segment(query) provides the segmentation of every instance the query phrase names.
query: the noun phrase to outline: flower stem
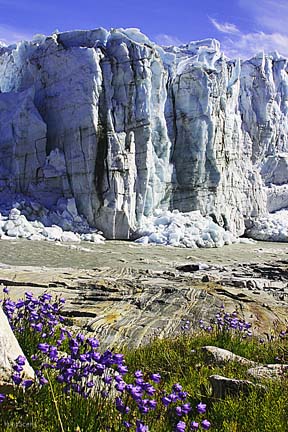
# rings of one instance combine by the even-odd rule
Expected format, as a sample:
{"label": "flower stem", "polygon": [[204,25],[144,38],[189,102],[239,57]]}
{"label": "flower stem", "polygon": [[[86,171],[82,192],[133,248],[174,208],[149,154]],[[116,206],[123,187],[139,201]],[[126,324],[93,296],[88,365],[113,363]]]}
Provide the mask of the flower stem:
{"label": "flower stem", "polygon": [[51,392],[54,404],[56,409],[57,415],[59,421],[61,432],[65,432],[61,418],[59,410],[55,396],[54,390],[50,380],[48,374],[46,376],[49,383],[49,385]]}

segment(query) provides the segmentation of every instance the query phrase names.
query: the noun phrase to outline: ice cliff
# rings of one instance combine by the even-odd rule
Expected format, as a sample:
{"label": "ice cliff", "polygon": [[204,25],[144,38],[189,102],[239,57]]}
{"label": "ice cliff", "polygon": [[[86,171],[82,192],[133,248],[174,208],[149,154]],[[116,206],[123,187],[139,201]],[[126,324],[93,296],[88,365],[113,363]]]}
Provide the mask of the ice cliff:
{"label": "ice cliff", "polygon": [[156,209],[185,212],[199,210],[203,216],[210,216],[214,222],[235,235],[242,235],[247,227],[270,211],[276,211],[288,206],[288,72],[287,60],[276,53],[269,55],[260,54],[246,61],[226,59],[217,41],[210,39],[194,42],[178,47],[159,47],[136,29],[113,29],[109,31],[101,28],[89,31],[77,31],[55,34],[49,37],[39,36],[30,41],[0,49],[0,189],[31,196],[49,209],[65,198],[74,198],[78,212],[86,217],[90,225],[102,230],[108,238],[129,238]]}

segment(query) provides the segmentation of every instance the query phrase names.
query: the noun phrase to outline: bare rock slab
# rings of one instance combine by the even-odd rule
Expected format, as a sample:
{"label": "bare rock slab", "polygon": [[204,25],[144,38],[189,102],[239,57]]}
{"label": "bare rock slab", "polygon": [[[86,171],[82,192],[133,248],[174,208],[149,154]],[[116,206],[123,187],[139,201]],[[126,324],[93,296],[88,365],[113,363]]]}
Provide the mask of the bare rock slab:
{"label": "bare rock slab", "polygon": [[255,378],[264,379],[280,379],[286,376],[288,379],[288,365],[282,364],[268,364],[266,365],[262,365],[248,369],[247,373]]}
{"label": "bare rock slab", "polygon": [[[13,384],[11,380],[11,377],[13,373],[13,365],[15,365],[15,360],[19,355],[24,356],[23,352],[10,326],[7,318],[1,307],[0,310],[0,392],[5,392],[11,390]],[[26,361],[26,364],[23,368],[23,372],[26,379],[34,379],[34,372],[30,365]]]}
{"label": "bare rock slab", "polygon": [[246,395],[255,390],[257,390],[261,393],[265,393],[266,389],[263,385],[258,384],[254,384],[253,382],[246,380],[241,380],[229,378],[223,376],[217,375],[212,375],[208,378],[212,386],[212,397],[219,399],[223,399],[227,396],[238,396],[242,393],[246,394]]}
{"label": "bare rock slab", "polygon": [[228,350],[213,346],[203,346],[202,349],[205,355],[205,359],[207,363],[210,363],[218,365],[222,365],[226,364],[230,362],[236,362],[245,366],[250,366],[250,367],[258,365],[254,361],[247,359],[241,356],[235,354]]}

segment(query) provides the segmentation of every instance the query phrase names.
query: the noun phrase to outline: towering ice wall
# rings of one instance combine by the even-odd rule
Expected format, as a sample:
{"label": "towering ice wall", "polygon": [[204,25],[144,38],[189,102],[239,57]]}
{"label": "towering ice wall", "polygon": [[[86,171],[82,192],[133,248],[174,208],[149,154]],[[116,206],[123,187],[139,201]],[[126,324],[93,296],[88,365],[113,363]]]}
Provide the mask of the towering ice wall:
{"label": "towering ice wall", "polygon": [[0,48],[0,168],[1,186],[35,197],[48,207],[54,206],[61,197],[74,197],[79,213],[85,215],[91,225],[103,230],[106,236],[112,238],[129,238],[140,224],[143,215],[148,215],[158,208],[178,209],[182,211],[200,210],[203,215],[210,215],[219,224],[237,234],[243,234],[246,221],[272,210],[288,206],[288,195],[285,185],[288,181],[288,124],[287,103],[288,87],[287,60],[275,54],[269,56],[259,55],[247,61],[229,60],[221,53],[218,41],[209,39],[177,47],[161,48],[135,29],[97,30],[78,31],[56,34],[13,46]]}

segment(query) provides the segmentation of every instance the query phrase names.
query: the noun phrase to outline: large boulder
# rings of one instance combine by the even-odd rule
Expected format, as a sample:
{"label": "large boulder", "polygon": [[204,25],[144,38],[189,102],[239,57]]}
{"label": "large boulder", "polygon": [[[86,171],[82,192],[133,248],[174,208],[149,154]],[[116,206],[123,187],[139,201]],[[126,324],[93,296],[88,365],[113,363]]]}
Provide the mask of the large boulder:
{"label": "large boulder", "polygon": [[265,393],[266,389],[263,385],[255,384],[248,380],[244,380],[229,378],[223,376],[217,375],[212,375],[208,378],[212,386],[212,396],[217,399],[223,399],[227,396],[232,396],[237,397],[243,394],[247,395],[253,391],[257,391],[261,394]]}
{"label": "large boulder", "polygon": [[202,350],[204,354],[206,362],[209,363],[216,365],[223,365],[231,362],[235,362],[242,365],[250,367],[254,366],[257,364],[255,362],[238,355],[235,354],[228,350],[213,346],[203,346]]}
{"label": "large boulder", "polygon": [[[13,387],[13,383],[11,378],[14,372],[13,367],[18,356],[24,356],[23,352],[10,326],[7,317],[0,306],[0,392],[3,393],[9,392]],[[26,379],[34,379],[34,372],[30,365],[29,365],[27,361],[23,368],[23,376]]]}

